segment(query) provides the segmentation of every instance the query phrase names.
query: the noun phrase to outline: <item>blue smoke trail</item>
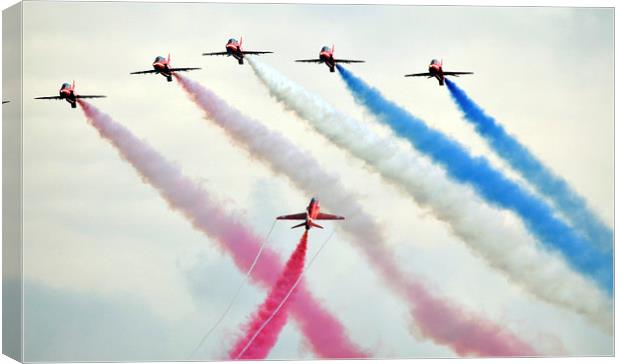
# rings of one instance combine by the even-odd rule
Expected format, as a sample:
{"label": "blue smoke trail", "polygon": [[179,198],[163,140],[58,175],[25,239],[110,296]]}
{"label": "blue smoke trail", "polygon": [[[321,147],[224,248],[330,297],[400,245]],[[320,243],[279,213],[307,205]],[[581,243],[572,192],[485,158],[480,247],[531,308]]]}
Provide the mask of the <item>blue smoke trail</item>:
{"label": "blue smoke trail", "polygon": [[521,144],[490,116],[485,113],[468,95],[453,82],[446,79],[446,83],[453,99],[463,113],[466,119],[474,125],[476,130],[504,160],[537,188],[539,192],[548,197],[561,212],[570,220],[572,225],[593,242],[597,243],[598,247],[607,250],[611,249],[613,238],[613,233],[598,217],[589,210],[585,200],[574,192],[565,180],[556,175],[545,166]]}
{"label": "blue smoke trail", "polygon": [[399,106],[383,97],[377,89],[371,87],[343,67],[338,65],[339,73],[357,102],[376,115],[378,120],[384,123],[402,137],[406,138],[416,149],[426,154],[445,168],[449,175],[456,180],[470,185],[489,202],[503,208],[511,210],[521,217],[528,229],[547,247],[561,252],[573,268],[590,277],[609,293],[613,292],[613,256],[608,252],[602,252],[592,247],[563,222],[554,216],[553,212],[547,204],[533,195],[492,167],[486,158],[472,157],[463,146],[439,132],[430,128],[421,120],[415,117]]}

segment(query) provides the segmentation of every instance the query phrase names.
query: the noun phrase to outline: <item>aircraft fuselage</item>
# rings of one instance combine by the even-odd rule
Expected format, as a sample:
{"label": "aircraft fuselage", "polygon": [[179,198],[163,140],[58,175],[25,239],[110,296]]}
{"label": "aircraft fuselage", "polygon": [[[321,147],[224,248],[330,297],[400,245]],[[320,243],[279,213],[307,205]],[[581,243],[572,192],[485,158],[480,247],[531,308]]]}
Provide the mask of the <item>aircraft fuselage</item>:
{"label": "aircraft fuselage", "polygon": [[72,89],[68,88],[61,88],[59,91],[59,95],[61,99],[65,99],[67,102],[71,104],[71,108],[76,108],[76,98],[74,93]]}
{"label": "aircraft fuselage", "polygon": [[438,81],[440,86],[443,86],[445,77],[443,73],[442,66],[439,64],[430,64],[429,67],[429,72],[431,76],[436,78]]}
{"label": "aircraft fuselage", "polygon": [[240,45],[233,43],[228,43],[226,46],[226,50],[228,54],[228,56],[232,56],[237,60],[239,64],[244,64],[244,56]]}
{"label": "aircraft fuselage", "polygon": [[320,212],[320,208],[318,200],[316,198],[312,198],[310,202],[306,209],[307,213],[306,214],[306,218],[305,229],[308,230],[312,227],[313,223],[313,220],[317,218]]}
{"label": "aircraft fuselage", "polygon": [[332,52],[322,51],[319,55],[319,59],[326,64],[326,65],[330,70],[330,72],[335,72],[335,63]]}
{"label": "aircraft fuselage", "polygon": [[161,62],[157,61],[153,63],[153,69],[163,76],[170,82],[172,81],[172,73],[169,68],[169,66],[167,62]]}

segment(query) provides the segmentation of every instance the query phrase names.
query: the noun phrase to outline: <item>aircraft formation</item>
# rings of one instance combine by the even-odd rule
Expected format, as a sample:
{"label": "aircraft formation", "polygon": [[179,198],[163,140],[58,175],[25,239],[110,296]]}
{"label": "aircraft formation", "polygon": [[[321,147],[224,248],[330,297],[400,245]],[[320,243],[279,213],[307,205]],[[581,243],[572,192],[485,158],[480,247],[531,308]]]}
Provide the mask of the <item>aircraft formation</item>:
{"label": "aircraft formation", "polygon": [[[199,67],[172,67],[170,53],[167,58],[161,56],[157,56],[151,65],[153,69],[140,71],[131,72],[132,75],[141,74],[159,74],[166,78],[167,82],[172,82],[172,75],[176,72],[186,72],[202,69]],[[274,51],[248,51],[243,49],[243,39],[241,36],[239,41],[234,38],[230,38],[225,45],[225,51],[219,52],[212,52],[202,53],[203,56],[223,56],[232,57],[238,61],[239,65],[243,65],[245,56],[250,55],[272,54]],[[311,59],[299,59],[294,62],[325,64],[328,68],[330,72],[335,72],[336,64],[341,63],[345,64],[358,63],[364,63],[364,60],[346,59],[340,59],[334,58],[335,45],[331,47],[327,46],[322,47],[317,58]],[[410,77],[425,76],[428,78],[436,78],[440,86],[444,86],[445,76],[454,76],[474,74],[471,72],[462,72],[444,71],[442,67],[442,61],[438,61],[433,59],[428,68],[428,72],[411,74],[406,74],[405,77]],[[34,99],[59,100],[66,100],[71,106],[71,108],[76,108],[76,99],[95,98],[102,98],[107,96],[101,95],[79,95],[74,93],[75,81],[71,84],[67,83],[62,83],[58,96],[52,96],[38,97]]]}
{"label": "aircraft formation", "polygon": [[[288,215],[278,216],[276,220],[305,220],[299,224],[291,227],[292,229],[304,226],[306,231],[314,227],[324,229],[314,220],[344,220],[346,217],[320,212],[319,198],[313,197],[309,203],[305,212]],[[167,57],[157,56],[151,65],[153,69],[140,71],[130,72],[131,75],[144,74],[161,74],[168,82],[172,82],[172,75],[176,72],[186,72],[202,69],[198,67],[172,67],[170,53]],[[223,56],[232,57],[237,60],[239,65],[243,65],[245,56],[252,55],[272,54],[274,51],[249,51],[243,49],[243,36],[239,40],[231,37],[226,43],[224,52],[210,52],[202,53],[203,56]],[[325,64],[331,72],[335,72],[336,64],[341,63],[347,64],[356,63],[364,63],[364,60],[348,59],[339,59],[334,57],[335,45],[327,46],[322,47],[317,58],[311,59],[299,59],[294,62]],[[50,96],[38,97],[34,99],[47,100],[66,100],[72,108],[76,108],[77,99],[98,98],[105,98],[105,95],[80,95],[75,93],[75,80],[72,84],[62,83],[58,96]],[[424,76],[438,79],[440,87],[444,85],[445,76],[455,76],[473,74],[473,72],[457,72],[443,71],[442,62],[433,59],[429,65],[428,72],[404,75],[405,77]]]}
{"label": "aircraft formation", "polygon": [[[322,220],[346,220],[343,216],[322,212],[318,198],[313,197],[303,212],[278,216],[274,220],[296,220],[300,222],[290,228],[294,229],[304,227],[305,231],[302,240],[307,238],[308,231],[313,228],[324,229],[317,221]],[[240,65],[244,64],[245,56],[271,54],[275,52],[268,50],[244,50],[243,45],[243,37],[238,40],[231,37],[225,44],[224,51],[204,52],[202,56],[221,56],[232,57]],[[446,77],[458,77],[462,75],[470,75],[474,72],[443,70],[443,60],[432,59],[426,72],[406,74],[403,77],[425,77],[429,79],[435,78],[440,86],[446,85],[451,91],[453,87],[452,82],[446,80]],[[187,72],[202,69],[198,67],[172,67],[169,53],[167,57],[157,56],[151,65],[152,69],[130,72],[131,75],[142,74],[160,74],[170,83],[177,72]],[[328,69],[332,74],[339,64],[363,63],[366,61],[358,59],[338,58],[334,57],[335,45],[325,46],[321,48],[316,58],[294,60],[294,62],[324,64]],[[75,109],[79,99],[94,98],[102,98],[107,96],[101,95],[81,95],[75,93],[75,81],[71,84],[67,83],[62,84],[58,96],[37,97],[34,99],[45,99],[66,100]],[[355,220],[354,214],[348,214],[349,221]],[[353,211],[342,206],[340,208],[349,211]],[[293,284],[289,292],[295,288]],[[240,354],[234,358],[241,358]],[[177,75],[180,80],[184,78]],[[241,352],[247,349],[247,345]]]}

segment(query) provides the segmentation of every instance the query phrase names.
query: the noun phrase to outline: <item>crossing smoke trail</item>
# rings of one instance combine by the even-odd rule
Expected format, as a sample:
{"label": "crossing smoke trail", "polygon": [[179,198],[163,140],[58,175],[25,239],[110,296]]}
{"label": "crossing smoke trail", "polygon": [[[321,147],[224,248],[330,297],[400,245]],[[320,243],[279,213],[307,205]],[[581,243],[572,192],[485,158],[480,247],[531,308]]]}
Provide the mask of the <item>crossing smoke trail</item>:
{"label": "crossing smoke trail", "polygon": [[364,161],[388,181],[403,189],[421,206],[428,207],[437,218],[447,223],[453,233],[465,242],[493,266],[503,272],[513,281],[521,285],[538,297],[549,302],[582,314],[609,333],[613,331],[612,304],[607,296],[593,284],[567,267],[563,260],[537,248],[533,239],[521,228],[505,223],[504,218],[494,209],[485,204],[468,188],[460,184],[452,182],[436,168],[423,163],[413,154],[399,149],[390,138],[382,138],[361,123],[338,111],[319,96],[309,92],[274,69],[253,58],[248,58],[250,65],[261,82],[266,86],[273,97],[310,124],[317,131],[334,143]]}
{"label": "crossing smoke trail", "polygon": [[[288,299],[284,305],[276,312],[275,311],[287,296],[303,272],[306,253],[308,232],[305,230],[295,250],[287,262],[281,275],[268,295],[248,324],[244,335],[237,342],[229,353],[230,359],[265,359],[275,344],[280,333],[286,324],[288,312],[287,308],[293,298]],[[264,325],[267,320],[269,320],[268,325]]]}
{"label": "crossing smoke trail", "polygon": [[420,281],[411,278],[396,268],[396,259],[384,243],[384,238],[380,228],[372,218],[366,214],[353,195],[347,193],[338,178],[323,171],[317,161],[313,159],[279,134],[269,130],[257,121],[248,118],[219,98],[211,91],[177,73],[175,77],[191,99],[203,110],[208,118],[224,129],[237,144],[243,147],[254,157],[266,163],[274,173],[283,173],[300,189],[309,194],[318,193],[326,204],[348,218],[342,226],[362,250],[372,266],[380,272],[386,284],[406,301],[422,335],[432,339],[436,343],[447,346],[460,355],[499,356],[528,356],[535,355],[535,351],[507,330],[472,314],[430,292]]}
{"label": "crossing smoke trail", "polygon": [[[240,217],[225,211],[198,185],[183,175],[179,168],[165,159],[153,148],[133,135],[129,130],[85,101],[78,100],[90,124],[97,129],[101,137],[110,142],[118,151],[124,159],[134,167],[144,181],[154,187],[166,201],[170,208],[179,212],[190,221],[194,228],[217,240],[220,249],[231,254],[236,266],[243,271],[247,271],[260,247],[260,239],[244,226],[240,221]],[[349,340],[341,323],[334,317],[313,297],[304,284],[300,284],[296,293],[298,298],[289,308],[301,332],[308,340],[312,350],[318,356],[324,358],[364,358],[369,356]],[[266,289],[272,287],[275,283],[282,266],[281,260],[273,250],[264,249],[261,257],[251,274],[252,280]]]}
{"label": "crossing smoke trail", "polygon": [[552,172],[523,145],[513,136],[507,133],[503,127],[492,117],[488,115],[460,88],[452,81],[446,79],[446,84],[454,101],[463,113],[465,118],[474,125],[476,130],[498,154],[526,179],[535,186],[538,191],[549,198],[554,204],[570,221],[572,225],[600,248],[609,251],[612,247],[613,233],[588,207],[586,201],[574,191],[566,181]]}
{"label": "crossing smoke trail", "polygon": [[230,311],[240,294],[242,289],[247,283],[256,264],[259,260],[265,247],[269,241],[272,232],[276,224],[277,220],[274,220],[271,227],[259,249],[243,279],[225,309],[214,323],[205,333],[196,347],[190,355],[190,359],[199,351],[202,346],[223,321]]}
{"label": "crossing smoke trail", "polygon": [[371,87],[343,67],[338,65],[339,73],[357,102],[377,116],[378,120],[386,124],[402,137],[407,139],[414,148],[427,155],[443,167],[451,177],[460,182],[467,183],[489,202],[512,211],[518,215],[533,234],[547,247],[562,253],[572,267],[591,278],[610,294],[613,290],[613,258],[609,252],[602,252],[592,247],[567,225],[556,217],[550,207],[543,201],[536,197],[492,167],[485,157],[472,157],[463,146],[438,131],[432,129],[422,121],[387,99],[376,89]]}
{"label": "crossing smoke trail", "polygon": [[274,317],[276,317],[281,309],[288,303],[288,299],[292,296],[303,277],[310,269],[314,261],[335,233],[335,231],[332,231],[328,238],[324,241],[312,257],[306,267],[297,278],[297,279],[275,309],[272,311],[271,315],[267,317],[246,344],[244,348],[240,351],[236,358],[236,359],[240,358],[244,355],[246,350],[252,345],[254,340],[257,338]]}

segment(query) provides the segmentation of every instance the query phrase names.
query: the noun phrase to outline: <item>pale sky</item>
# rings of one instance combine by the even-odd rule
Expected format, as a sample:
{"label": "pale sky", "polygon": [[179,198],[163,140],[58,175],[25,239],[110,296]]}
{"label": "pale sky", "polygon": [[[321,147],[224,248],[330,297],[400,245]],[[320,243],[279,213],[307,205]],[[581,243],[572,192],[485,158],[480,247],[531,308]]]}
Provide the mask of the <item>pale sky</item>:
{"label": "pale sky", "polygon": [[[276,215],[302,211],[310,198],[230,142],[226,134],[207,121],[178,85],[153,75],[128,75],[133,71],[149,69],[155,56],[171,53],[173,66],[204,68],[186,75],[206,86],[241,111],[285,135],[335,173],[388,233],[388,239],[405,271],[427,277],[429,286],[473,312],[506,326],[528,343],[549,354],[612,355],[613,339],[581,316],[540,301],[513,284],[468,249],[442,223],[358,161],[327,142],[271,98],[247,65],[239,66],[232,58],[200,56],[204,52],[223,51],[227,38],[243,36],[245,49],[275,51],[259,59],[357,119],[373,122],[354,101],[337,74],[330,74],[325,66],[293,63],[294,59],[315,57],[322,46],[336,44],[336,57],[364,59],[368,62],[348,67],[388,97],[512,175],[460,115],[448,92],[433,80],[404,78],[405,73],[424,72],[431,58],[442,58],[446,69],[474,71],[476,75],[456,79],[462,88],[556,173],[564,177],[608,225],[613,223],[613,9],[365,6],[25,2],[24,9],[23,93],[24,122],[24,224],[25,360],[185,360],[233,294],[243,276],[215,244],[168,207],[153,188],[143,183],[131,166],[87,124],[81,111],[63,102],[32,100],[38,96],[55,95],[61,83],[76,80],[77,93],[108,95],[92,103],[144,139],[231,209],[239,212],[253,231],[265,235]],[[442,357],[456,354],[412,332],[406,306],[388,290],[343,234],[337,234],[317,259],[306,279],[312,292],[343,322],[352,340],[378,357]],[[196,358],[220,359],[233,342],[234,334],[263,299],[265,292],[248,285],[229,316]],[[292,320],[282,333],[269,358],[312,358]],[[278,223],[271,244],[285,259],[292,251],[299,234]],[[327,222],[325,231],[313,231],[309,254],[313,254],[335,225]],[[5,81],[15,77],[4,72]]]}

